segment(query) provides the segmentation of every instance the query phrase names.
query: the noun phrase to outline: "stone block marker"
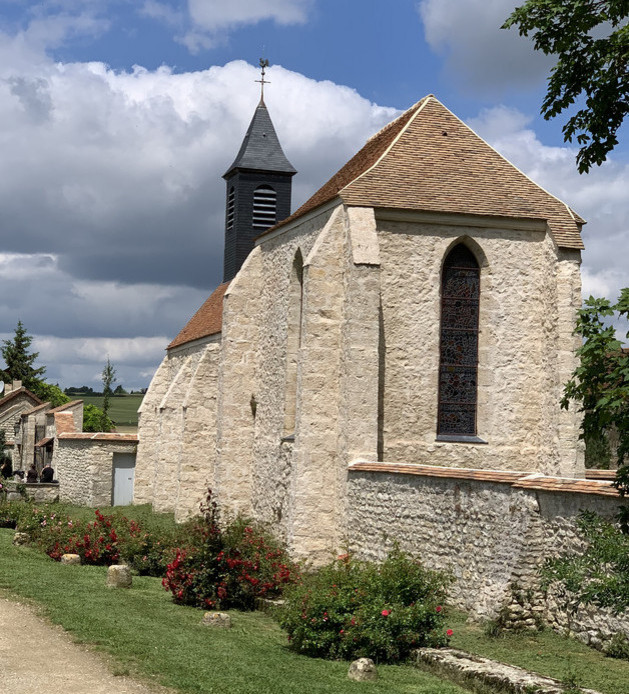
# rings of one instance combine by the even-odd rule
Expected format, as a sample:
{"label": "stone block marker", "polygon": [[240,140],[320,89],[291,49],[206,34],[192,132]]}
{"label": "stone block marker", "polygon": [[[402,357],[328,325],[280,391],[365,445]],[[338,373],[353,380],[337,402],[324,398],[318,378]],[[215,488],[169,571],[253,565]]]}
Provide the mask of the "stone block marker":
{"label": "stone block marker", "polygon": [[351,662],[348,674],[348,678],[357,681],[372,681],[378,678],[377,670],[373,660],[369,658],[361,658]]}
{"label": "stone block marker", "polygon": [[130,588],[132,584],[132,579],[130,567],[126,565],[123,564],[119,565],[112,565],[108,567],[106,586],[112,588]]}
{"label": "stone block marker", "polygon": [[12,543],[15,545],[20,546],[28,544],[30,540],[29,534],[22,532],[15,532]]}
{"label": "stone block marker", "polygon": [[[417,651],[417,666],[436,675],[447,679],[471,691],[486,694],[493,692],[497,694],[521,694],[528,691],[538,694],[563,694],[565,686],[558,680],[516,667],[451,648],[436,649],[430,648],[422,648]],[[581,694],[600,694],[594,690],[580,688]]]}
{"label": "stone block marker", "polygon": [[74,565],[81,565],[81,560],[80,555],[76,554],[72,554],[68,553],[61,556],[61,564]]}
{"label": "stone block marker", "polygon": [[231,628],[231,618],[228,614],[219,612],[205,612],[203,616],[202,625],[220,628]]}

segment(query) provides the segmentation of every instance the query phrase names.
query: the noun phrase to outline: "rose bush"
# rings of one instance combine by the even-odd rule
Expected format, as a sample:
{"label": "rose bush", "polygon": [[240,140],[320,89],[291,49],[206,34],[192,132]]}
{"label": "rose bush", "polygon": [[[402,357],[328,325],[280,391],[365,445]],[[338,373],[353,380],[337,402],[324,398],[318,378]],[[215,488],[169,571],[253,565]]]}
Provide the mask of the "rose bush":
{"label": "rose bush", "polygon": [[395,548],[381,564],[360,562],[347,555],[311,574],[285,592],[286,604],[278,613],[279,624],[288,632],[289,643],[294,650],[314,657],[351,659],[368,656],[378,662],[398,662],[406,659],[413,649],[423,646],[444,646],[452,632],[444,630],[445,612],[442,606],[450,579],[444,574],[424,569],[419,562]]}
{"label": "rose bush", "polygon": [[297,565],[291,562],[285,549],[260,524],[238,517],[224,524],[220,522],[217,506],[209,489],[206,502],[201,508],[202,520],[191,526],[187,543],[177,549],[174,560],[168,565],[166,575],[162,582],[165,588],[171,592],[176,603],[211,609],[218,608],[254,609],[257,598],[271,598],[279,596],[285,586],[295,581],[298,575]]}

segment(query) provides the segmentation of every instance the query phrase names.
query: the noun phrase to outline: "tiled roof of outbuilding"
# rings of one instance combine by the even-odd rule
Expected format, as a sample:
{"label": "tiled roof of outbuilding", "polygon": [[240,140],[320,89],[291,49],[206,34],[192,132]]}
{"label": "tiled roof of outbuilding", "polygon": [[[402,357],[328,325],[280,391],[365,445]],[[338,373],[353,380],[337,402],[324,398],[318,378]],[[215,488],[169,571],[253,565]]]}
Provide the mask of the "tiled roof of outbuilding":
{"label": "tiled roof of outbuilding", "polygon": [[428,95],[379,132],[295,213],[266,232],[279,228],[338,196],[346,205],[436,212],[546,220],[558,246],[577,249],[583,248],[579,226],[585,222],[564,203],[538,186],[485,142],[434,97]]}
{"label": "tiled roof of outbuilding", "polygon": [[23,386],[9,393],[0,399],[0,408],[13,399],[22,393],[32,399],[36,403],[41,403],[42,402],[39,397]]}
{"label": "tiled roof of outbuilding", "polygon": [[227,282],[218,286],[175,338],[168,346],[167,350],[201,338],[210,336],[221,332],[222,324],[223,298],[229,283]]}

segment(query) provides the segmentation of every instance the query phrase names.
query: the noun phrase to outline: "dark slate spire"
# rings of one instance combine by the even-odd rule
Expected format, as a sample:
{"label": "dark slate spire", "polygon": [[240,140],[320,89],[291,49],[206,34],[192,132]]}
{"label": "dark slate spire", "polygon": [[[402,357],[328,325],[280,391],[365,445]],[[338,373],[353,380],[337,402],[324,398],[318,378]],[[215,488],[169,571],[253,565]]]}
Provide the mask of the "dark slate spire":
{"label": "dark slate spire", "polygon": [[291,180],[296,171],[285,156],[263,99],[261,98],[235,160],[223,176],[226,180],[226,220],[223,282],[229,281],[234,277],[253,248],[255,238],[275,224],[289,216],[291,203]]}
{"label": "dark slate spire", "polygon": [[243,169],[280,172],[294,175],[297,171],[290,163],[284,154],[264,101],[261,99],[257,107],[236,158],[223,177],[227,179],[234,169]]}

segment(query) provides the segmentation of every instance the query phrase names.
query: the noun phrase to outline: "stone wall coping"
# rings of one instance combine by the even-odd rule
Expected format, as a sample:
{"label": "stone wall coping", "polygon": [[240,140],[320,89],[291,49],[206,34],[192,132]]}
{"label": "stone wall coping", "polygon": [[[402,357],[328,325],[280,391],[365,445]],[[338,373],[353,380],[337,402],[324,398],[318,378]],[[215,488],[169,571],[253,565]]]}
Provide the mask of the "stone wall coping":
{"label": "stone wall coping", "polygon": [[586,479],[601,480],[608,480],[613,481],[616,476],[616,470],[587,469],[586,468],[585,475]]}
{"label": "stone wall coping", "polygon": [[377,472],[393,474],[407,474],[421,476],[508,484],[516,488],[547,491],[555,491],[590,494],[619,497],[619,493],[608,480],[588,480],[581,478],[567,478],[546,476],[536,473],[513,471],[487,470],[467,468],[450,468],[417,464],[401,463],[376,462],[364,460],[351,461],[348,467],[349,472]]}
{"label": "stone wall coping", "polygon": [[620,497],[619,491],[614,487],[610,481],[598,480],[588,480],[580,478],[570,478],[554,477],[538,475],[530,475],[519,480],[511,486],[515,488],[531,489],[545,491],[556,491]]}
{"label": "stone wall coping", "polygon": [[490,470],[466,468],[448,468],[441,466],[433,466],[417,464],[401,463],[377,462],[358,460],[350,463],[348,467],[350,471],[381,472],[399,474],[408,474],[422,476],[458,479],[494,482],[511,484],[526,476],[527,472]]}
{"label": "stone wall coping", "polygon": [[127,434],[111,432],[105,433],[107,432],[83,432],[79,433],[62,433],[58,435],[58,439],[65,440],[85,440],[102,441],[125,442],[130,442],[137,443],[139,439],[137,434]]}

